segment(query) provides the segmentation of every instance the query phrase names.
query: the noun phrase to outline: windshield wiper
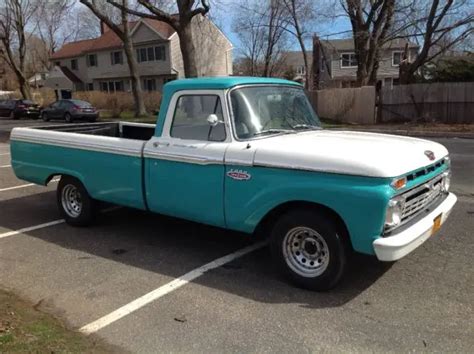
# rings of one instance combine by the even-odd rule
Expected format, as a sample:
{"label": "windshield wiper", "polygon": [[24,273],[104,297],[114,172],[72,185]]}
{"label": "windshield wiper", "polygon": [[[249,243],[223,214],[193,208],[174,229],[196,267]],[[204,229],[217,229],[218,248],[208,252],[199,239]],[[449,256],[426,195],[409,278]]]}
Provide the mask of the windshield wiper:
{"label": "windshield wiper", "polygon": [[254,133],[253,136],[258,136],[270,134],[289,134],[293,133],[293,131],[284,129],[266,129],[268,130],[263,130],[259,132]]}
{"label": "windshield wiper", "polygon": [[318,130],[323,129],[319,126],[307,124],[298,124],[291,127],[296,130]]}

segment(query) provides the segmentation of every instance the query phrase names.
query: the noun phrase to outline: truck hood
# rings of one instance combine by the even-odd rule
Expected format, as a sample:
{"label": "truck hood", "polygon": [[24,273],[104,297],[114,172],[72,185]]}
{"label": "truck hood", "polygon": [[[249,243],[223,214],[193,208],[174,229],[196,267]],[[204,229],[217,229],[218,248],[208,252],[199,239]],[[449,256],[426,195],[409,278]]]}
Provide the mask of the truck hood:
{"label": "truck hood", "polygon": [[[278,167],[375,177],[396,177],[432,164],[449,154],[443,145],[427,140],[383,134],[348,131],[320,130],[281,135],[254,141],[250,143],[255,149],[253,164],[259,166]],[[432,161],[427,155],[431,151],[435,157]]]}

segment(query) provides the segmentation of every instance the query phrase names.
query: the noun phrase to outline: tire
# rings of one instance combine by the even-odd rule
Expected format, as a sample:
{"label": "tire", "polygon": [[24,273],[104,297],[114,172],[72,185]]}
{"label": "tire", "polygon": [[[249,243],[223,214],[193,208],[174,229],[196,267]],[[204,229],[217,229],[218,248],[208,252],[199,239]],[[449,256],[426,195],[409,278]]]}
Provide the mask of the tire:
{"label": "tire", "polygon": [[72,123],[73,121],[73,119],[70,113],[66,113],[64,116],[64,120],[65,119],[67,123]]}
{"label": "tire", "polygon": [[11,111],[10,115],[9,116],[10,119],[15,120],[19,120],[20,117],[13,112],[15,111]]}
{"label": "tire", "polygon": [[282,215],[274,226],[271,235],[271,249],[274,260],[281,273],[298,286],[306,289],[320,291],[330,290],[336,286],[344,274],[346,267],[348,250],[346,241],[338,230],[337,226],[330,216],[317,210],[297,209],[288,212]]}
{"label": "tire", "polygon": [[91,123],[93,123],[97,121],[97,118],[90,118],[87,120]]}
{"label": "tire", "polygon": [[43,121],[48,122],[50,120],[46,112],[43,112],[41,115],[41,116],[43,120]]}
{"label": "tire", "polygon": [[57,193],[57,202],[59,210],[62,216],[69,225],[80,227],[91,225],[95,219],[96,201],[92,199],[83,185],[78,179],[68,176],[63,176],[58,184]]}

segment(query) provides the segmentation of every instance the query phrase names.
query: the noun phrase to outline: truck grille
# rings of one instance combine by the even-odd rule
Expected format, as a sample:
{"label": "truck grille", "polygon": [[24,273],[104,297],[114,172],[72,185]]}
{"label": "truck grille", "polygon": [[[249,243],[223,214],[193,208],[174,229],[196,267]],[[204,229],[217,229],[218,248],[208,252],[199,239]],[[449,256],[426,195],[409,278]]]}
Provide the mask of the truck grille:
{"label": "truck grille", "polygon": [[404,194],[405,199],[405,203],[402,212],[402,224],[408,221],[412,218],[415,217],[418,212],[426,208],[441,196],[442,192],[442,187],[441,189],[443,175],[439,175],[423,184],[409,191]]}

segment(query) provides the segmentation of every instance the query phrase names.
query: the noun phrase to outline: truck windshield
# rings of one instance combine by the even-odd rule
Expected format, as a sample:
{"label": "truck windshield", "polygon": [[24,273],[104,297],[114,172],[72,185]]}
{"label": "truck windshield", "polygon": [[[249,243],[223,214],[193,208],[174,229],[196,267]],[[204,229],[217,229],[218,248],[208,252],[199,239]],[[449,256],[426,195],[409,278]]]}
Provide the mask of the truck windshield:
{"label": "truck windshield", "polygon": [[234,124],[236,134],[239,139],[250,139],[259,136],[278,134],[291,133],[302,130],[321,129],[320,122],[302,88],[283,86],[257,86],[255,87],[246,87],[234,90],[230,94]]}

